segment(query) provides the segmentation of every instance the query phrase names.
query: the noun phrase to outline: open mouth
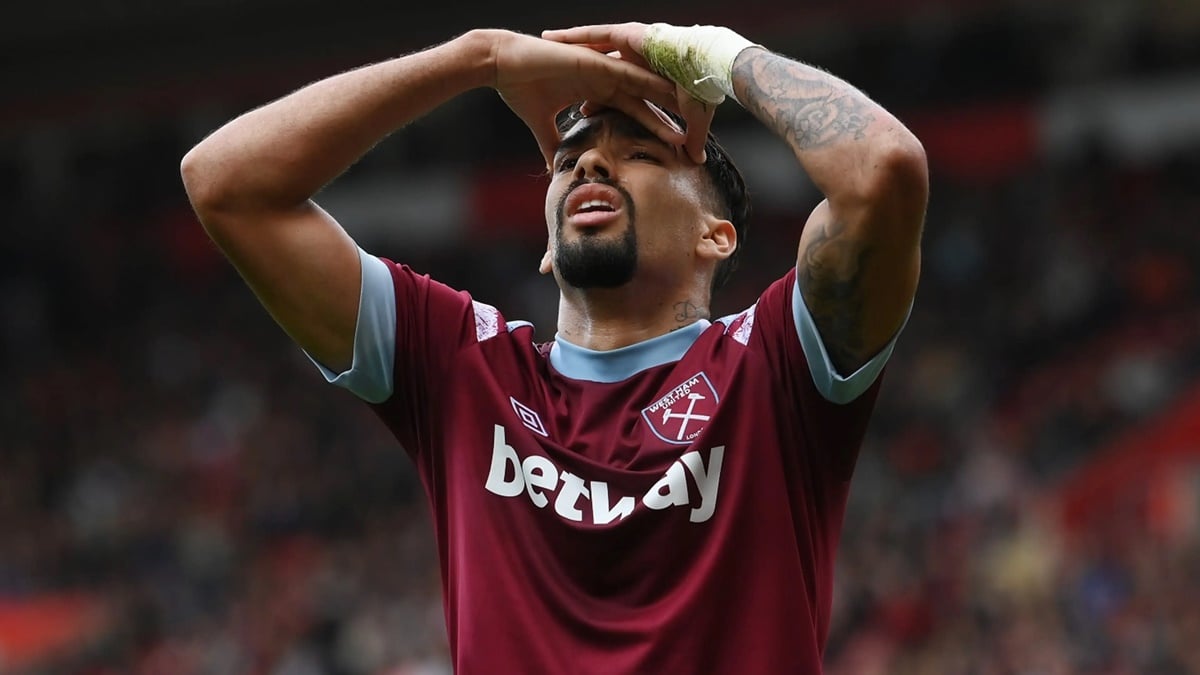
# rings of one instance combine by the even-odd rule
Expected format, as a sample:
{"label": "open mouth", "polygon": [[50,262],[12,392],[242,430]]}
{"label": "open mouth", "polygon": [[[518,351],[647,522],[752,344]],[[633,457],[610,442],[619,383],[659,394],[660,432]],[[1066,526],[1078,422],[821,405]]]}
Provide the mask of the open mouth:
{"label": "open mouth", "polygon": [[623,201],[622,195],[614,188],[602,184],[590,183],[581,186],[572,191],[567,198],[564,209],[567,220],[576,227],[594,227],[610,222],[618,217],[622,209]]}
{"label": "open mouth", "polygon": [[584,213],[609,212],[617,210],[611,203],[605,200],[593,199],[581,204],[572,215]]}

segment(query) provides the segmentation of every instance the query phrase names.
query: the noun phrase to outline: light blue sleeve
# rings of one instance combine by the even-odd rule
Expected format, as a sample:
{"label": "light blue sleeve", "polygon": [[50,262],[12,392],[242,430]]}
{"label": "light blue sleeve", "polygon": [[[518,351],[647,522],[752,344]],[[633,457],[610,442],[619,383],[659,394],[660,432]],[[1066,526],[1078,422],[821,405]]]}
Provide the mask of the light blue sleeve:
{"label": "light blue sleeve", "polygon": [[341,373],[335,373],[308,355],[328,382],[347,389],[370,403],[381,403],[392,395],[393,387],[393,370],[395,354],[396,311],[395,292],[391,273],[384,262],[359,248],[362,279],[351,369]]}
{"label": "light blue sleeve", "polygon": [[794,285],[792,302],[793,316],[799,337],[815,386],[825,399],[836,404],[847,404],[863,394],[874,382],[892,354],[897,339],[908,319],[907,314],[904,322],[890,341],[870,360],[853,373],[844,377],[839,374],[833,364],[808,308],[805,303],[797,281]]}

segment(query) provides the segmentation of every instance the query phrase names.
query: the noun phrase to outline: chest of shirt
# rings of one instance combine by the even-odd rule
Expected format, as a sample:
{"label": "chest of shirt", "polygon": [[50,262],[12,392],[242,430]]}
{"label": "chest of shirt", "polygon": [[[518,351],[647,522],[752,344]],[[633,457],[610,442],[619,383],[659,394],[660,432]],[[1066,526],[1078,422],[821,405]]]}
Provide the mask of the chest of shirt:
{"label": "chest of shirt", "polygon": [[447,491],[491,498],[498,496],[525,502],[559,519],[583,526],[609,527],[641,511],[674,513],[693,523],[707,522],[716,511],[722,483],[777,471],[778,422],[771,418],[770,385],[761,381],[765,375],[735,354],[723,354],[702,342],[679,361],[651,368],[619,382],[603,383],[575,380],[559,375],[537,352],[484,345],[461,366],[478,374],[447,385],[443,410],[450,418],[442,424]]}

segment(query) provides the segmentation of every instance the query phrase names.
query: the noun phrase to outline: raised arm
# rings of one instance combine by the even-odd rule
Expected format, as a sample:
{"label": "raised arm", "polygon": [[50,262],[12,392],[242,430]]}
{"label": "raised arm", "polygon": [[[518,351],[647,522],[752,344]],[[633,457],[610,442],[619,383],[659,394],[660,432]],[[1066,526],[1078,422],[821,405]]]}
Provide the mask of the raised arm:
{"label": "raised arm", "polygon": [[[725,28],[709,26],[678,27],[661,24],[624,23],[543,32],[547,38],[619,53],[621,57],[664,73],[696,99],[712,107],[730,95],[790,145],[801,165],[826,197],[809,218],[801,234],[797,262],[798,281],[803,297],[839,374],[849,375],[887,345],[903,322],[916,290],[920,263],[919,245],[928,193],[928,175],[924,151],[918,140],[892,115],[849,84],[828,73],[772,53]],[[690,140],[701,143],[707,123],[699,130],[688,128]],[[688,121],[708,122],[706,118],[695,116]]]}
{"label": "raised arm", "polygon": [[798,285],[836,368],[847,376],[885,347],[902,324],[915,293],[920,269],[920,240],[928,193],[928,173],[922,144],[897,119],[857,89],[826,72],[756,47],[739,53],[731,70],[734,92],[742,105],[789,144],[804,169],[826,198],[810,216],[801,234],[797,260]]}
{"label": "raised arm", "polygon": [[483,85],[495,87],[532,130],[542,148],[555,145],[554,113],[574,101],[596,97],[636,115],[670,142],[680,142],[680,135],[655,117],[640,99],[668,101],[675,85],[651,73],[581,48],[499,30],[478,30],[428,50],[343,73],[315,83],[231,121],[194,147],[182,160],[181,173],[189,198],[204,227],[282,328],[313,357],[337,372],[351,364],[361,281],[356,245],[339,225],[310,198],[388,134],[458,94]]}

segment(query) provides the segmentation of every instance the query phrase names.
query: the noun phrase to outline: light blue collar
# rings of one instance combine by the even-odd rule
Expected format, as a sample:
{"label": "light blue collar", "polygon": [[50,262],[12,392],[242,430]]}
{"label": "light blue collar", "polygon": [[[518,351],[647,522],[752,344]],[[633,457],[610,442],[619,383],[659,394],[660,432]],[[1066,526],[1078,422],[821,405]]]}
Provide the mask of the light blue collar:
{"label": "light blue collar", "polygon": [[710,325],[709,321],[702,319],[692,324],[666,334],[624,347],[605,351],[592,350],[572,344],[559,335],[556,336],[549,355],[550,363],[558,372],[571,379],[608,383],[619,382],[643,370],[667,363],[678,361]]}

